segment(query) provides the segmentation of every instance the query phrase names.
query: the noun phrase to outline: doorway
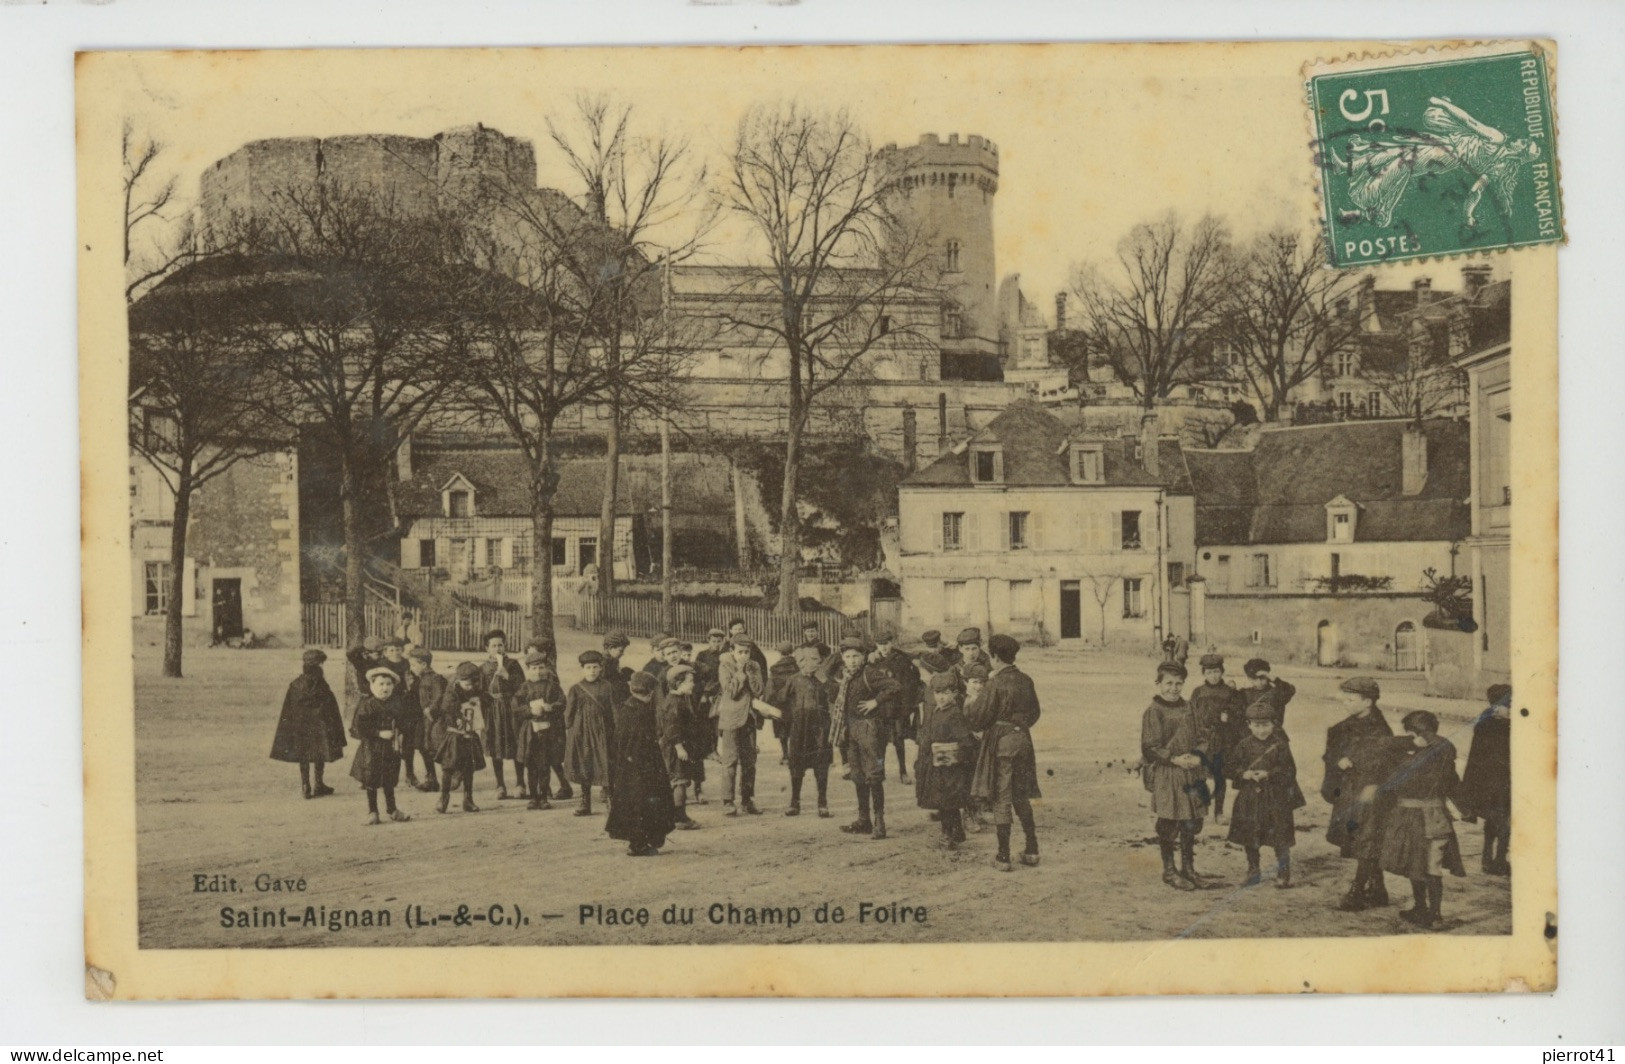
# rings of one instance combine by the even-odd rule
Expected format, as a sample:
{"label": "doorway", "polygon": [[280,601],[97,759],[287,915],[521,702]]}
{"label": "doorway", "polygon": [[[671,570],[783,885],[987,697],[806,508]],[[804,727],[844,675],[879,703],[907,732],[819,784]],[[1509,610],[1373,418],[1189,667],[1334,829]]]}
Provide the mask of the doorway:
{"label": "doorway", "polygon": [[1395,671],[1418,671],[1424,668],[1421,642],[1414,622],[1404,621],[1397,626],[1394,633],[1393,646],[1395,658]]}
{"label": "doorway", "polygon": [[1338,659],[1338,646],[1337,625],[1327,620],[1322,620],[1317,627],[1317,649],[1316,660],[1319,665],[1325,667],[1336,666]]}
{"label": "doorway", "polygon": [[1060,639],[1074,639],[1081,638],[1081,581],[1061,581],[1060,586]]}
{"label": "doorway", "polygon": [[213,642],[218,643],[241,638],[244,633],[240,578],[217,578],[212,583],[212,606]]}

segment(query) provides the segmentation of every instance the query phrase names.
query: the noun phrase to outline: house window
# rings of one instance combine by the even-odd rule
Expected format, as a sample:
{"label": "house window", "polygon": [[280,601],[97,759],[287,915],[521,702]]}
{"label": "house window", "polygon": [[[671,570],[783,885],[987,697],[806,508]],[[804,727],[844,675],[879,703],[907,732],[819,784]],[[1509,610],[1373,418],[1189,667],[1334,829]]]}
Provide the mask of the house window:
{"label": "house window", "polygon": [[881,336],[889,335],[891,328],[891,319],[889,315],[881,315],[878,322],[878,334]]}
{"label": "house window", "polygon": [[1073,451],[1074,467],[1074,481],[1081,483],[1099,483],[1103,481],[1103,449],[1099,447],[1075,447]]}
{"label": "house window", "polygon": [[554,537],[551,542],[551,565],[561,569],[567,565],[567,539],[560,537]]}
{"label": "house window", "polygon": [[1141,513],[1137,511],[1122,511],[1121,516],[1121,545],[1123,550],[1138,550],[1142,547],[1140,524]]}
{"label": "house window", "polygon": [[974,452],[974,479],[979,483],[992,483],[999,480],[998,457],[996,451],[986,450],[979,450]]}
{"label": "house window", "polygon": [[171,566],[166,561],[147,561],[144,566],[145,574],[145,615],[158,615],[167,613]]}
{"label": "house window", "polygon": [[528,568],[530,561],[530,540],[528,536],[517,536],[512,540],[513,568],[522,569]]}
{"label": "house window", "polygon": [[944,338],[951,339],[961,338],[963,334],[963,318],[962,313],[956,306],[943,309],[942,332]]}
{"label": "house window", "polygon": [[471,516],[471,500],[470,493],[465,490],[453,490],[448,493],[447,508],[447,516],[455,518],[465,518]]}
{"label": "house window", "polygon": [[1356,369],[1356,357],[1354,352],[1350,350],[1340,350],[1333,356],[1333,372],[1336,377],[1345,377],[1354,376]]}
{"label": "house window", "polygon": [[1028,522],[1029,514],[1025,512],[1010,512],[1009,516],[1009,546],[1011,550],[1020,550],[1027,549],[1030,545],[1028,537]]}
{"label": "house window", "polygon": [[1336,396],[1336,405],[1339,412],[1345,418],[1350,417],[1354,414],[1355,406],[1353,393],[1349,391],[1337,391]]}
{"label": "house window", "polygon": [[1124,578],[1122,583],[1123,589],[1123,617],[1127,619],[1144,617],[1142,586],[1142,578]]}
{"label": "house window", "polygon": [[499,539],[492,538],[485,540],[485,556],[482,563],[489,568],[501,567],[501,543]]}
{"label": "house window", "polygon": [[1382,413],[1382,396],[1379,391],[1373,390],[1367,393],[1366,402],[1366,410],[1368,416],[1373,418],[1380,417]]}
{"label": "house window", "polygon": [[1009,584],[1009,614],[1012,620],[1031,620],[1037,615],[1036,600],[1034,593],[1034,580],[1011,580]]}
{"label": "house window", "polygon": [[945,512],[942,516],[942,548],[947,551],[963,549],[963,532],[964,514],[960,512]]}
{"label": "house window", "polygon": [[1332,514],[1332,542],[1352,542],[1352,515],[1347,512],[1337,512]]}
{"label": "house window", "polygon": [[580,572],[585,573],[586,569],[597,562],[597,537],[583,537],[579,540],[578,549],[578,563]]}
{"label": "house window", "polygon": [[1273,586],[1273,582],[1270,564],[1270,555],[1266,553],[1256,553],[1251,555],[1248,578],[1248,586],[1263,587]]}
{"label": "house window", "polygon": [[956,240],[948,240],[946,246],[946,270],[951,271],[956,271],[960,269],[960,242]]}
{"label": "house window", "polygon": [[969,597],[966,581],[946,581],[943,586],[945,619],[952,621],[963,620],[969,618]]}
{"label": "house window", "polygon": [[420,539],[419,544],[419,567],[430,568],[436,567],[436,539]]}
{"label": "house window", "polygon": [[1167,567],[1167,575],[1168,583],[1171,588],[1175,588],[1185,585],[1185,567],[1183,562],[1168,562]]}
{"label": "house window", "polygon": [[1510,469],[1511,429],[1510,392],[1504,391],[1486,396],[1487,416],[1485,420],[1483,477],[1485,506],[1510,505]]}

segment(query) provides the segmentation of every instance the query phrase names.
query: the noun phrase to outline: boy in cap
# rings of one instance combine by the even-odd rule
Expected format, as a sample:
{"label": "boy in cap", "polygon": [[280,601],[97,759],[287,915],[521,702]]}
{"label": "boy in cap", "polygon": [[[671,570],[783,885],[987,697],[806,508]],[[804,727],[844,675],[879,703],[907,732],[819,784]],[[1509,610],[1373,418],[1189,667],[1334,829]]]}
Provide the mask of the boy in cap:
{"label": "boy in cap", "polygon": [[1189,699],[1199,730],[1207,736],[1208,765],[1213,781],[1213,810],[1216,823],[1224,823],[1227,772],[1226,767],[1227,752],[1248,733],[1245,700],[1241,692],[1224,680],[1224,657],[1215,653],[1207,653],[1198,660],[1204,682],[1194,688]]}
{"label": "boy in cap", "polygon": [[451,792],[460,782],[463,792],[462,810],[470,813],[480,811],[473,798],[473,774],[486,766],[483,751],[485,722],[492,712],[492,703],[484,691],[479,667],[475,663],[464,661],[457,666],[452,682],[446,686],[430,727],[430,738],[435,750],[435,759],[441,769],[440,796],[436,811],[443,814],[448,810]]}
{"label": "boy in cap", "polygon": [[[506,635],[502,630],[494,629],[485,634],[483,642],[488,656],[480,665],[484,688],[492,703],[492,708],[486,731],[487,753],[491,761],[497,785],[497,799],[504,800],[513,797],[528,798],[524,767],[518,751],[517,733],[523,714],[517,703],[516,695],[524,680],[523,667],[506,653]],[[504,760],[512,760],[515,771],[516,792],[511,796],[507,788],[503,765]]]}
{"label": "boy in cap", "polygon": [[320,649],[309,649],[302,654],[302,674],[291,682],[285,696],[269,756],[273,759],[298,764],[304,798],[309,799],[335,793],[323,781],[325,763],[339,760],[346,745],[344,728],[336,698],[327,682],[322,667],[328,657]]}
{"label": "boy in cap", "polygon": [[817,623],[808,620],[801,626],[801,639],[797,647],[807,647],[815,650],[819,653],[821,663],[828,660],[832,652],[830,647],[822,640],[820,629]]}
{"label": "boy in cap", "polygon": [[992,662],[988,655],[982,648],[982,638],[980,629],[974,626],[961,630],[956,639],[956,646],[958,653],[958,660],[953,663],[963,684],[966,669],[974,665],[981,665],[991,672]]}
{"label": "boy in cap", "polygon": [[[775,651],[778,656],[770,667],[767,677],[767,690],[764,700],[775,707],[783,708],[787,702],[789,682],[798,674],[799,670],[793,656],[795,645],[786,640],[776,644]],[[772,721],[772,730],[781,747],[781,767],[789,764],[789,755],[785,722],[781,719]]]}
{"label": "boy in cap", "polygon": [[374,634],[365,637],[360,645],[352,647],[346,652],[346,659],[351,667],[346,678],[346,703],[353,706],[369,691],[369,684],[366,678],[368,671],[380,663],[383,644],[383,638]]}
{"label": "boy in cap", "polygon": [[629,698],[615,706],[612,731],[609,785],[613,797],[606,824],[608,836],[628,843],[627,856],[656,856],[677,822],[667,766],[661,752],[654,702],[660,692],[660,680],[646,672],[638,672],[629,681]]}
{"label": "boy in cap", "polygon": [[550,777],[557,767],[562,782],[565,697],[546,655],[538,650],[531,650],[524,659],[525,681],[516,692],[515,706],[522,715],[517,737],[518,752],[526,770],[531,794],[527,810],[551,809]]}
{"label": "boy in cap", "polygon": [[688,790],[693,780],[692,751],[693,735],[709,723],[697,720],[694,699],[695,671],[689,664],[679,664],[666,671],[666,693],[656,701],[656,722],[661,752],[671,791],[677,829],[690,830],[700,827],[686,812]]}
{"label": "boy in cap", "polygon": [[697,652],[694,659],[695,679],[694,706],[696,717],[707,724],[694,738],[695,746],[690,750],[693,788],[691,798],[692,804],[703,805],[709,803],[702,793],[706,775],[705,760],[716,751],[717,739],[713,712],[719,689],[720,658],[727,653],[727,632],[719,627],[713,627],[707,631],[705,647]]}
{"label": "boy in cap", "polygon": [[[757,731],[762,721],[753,708],[754,699],[764,696],[766,688],[765,669],[755,660],[760,653],[750,640],[741,635],[733,640],[729,653],[720,658],[718,681],[719,692],[711,710],[718,738],[717,749],[724,773],[723,800],[726,816],[737,816],[740,810],[753,815],[761,813],[754,803],[757,750]],[[740,805],[734,805],[736,781]]]}
{"label": "boy in cap", "polygon": [[1026,839],[1020,862],[1033,866],[1039,865],[1039,850],[1031,799],[1041,796],[1037,780],[1035,753],[1029,732],[1042,714],[1033,681],[1014,664],[1020,645],[1009,635],[997,634],[988,642],[994,663],[985,687],[967,707],[966,718],[972,728],[982,730],[982,740],[972,778],[971,797],[991,806],[998,841],[994,865],[1002,871],[1011,871],[1010,836],[1013,816],[1020,821]]}
{"label": "boy in cap", "polygon": [[595,785],[605,788],[606,801],[609,801],[611,744],[614,724],[614,709],[618,702],[616,687],[605,677],[606,657],[600,651],[588,650],[578,656],[583,672],[582,679],[570,688],[565,705],[566,748],[565,764],[567,777],[581,788],[580,802],[573,815],[580,817],[592,816],[592,789]]}
{"label": "boy in cap", "polygon": [[1357,675],[1340,684],[1346,716],[1328,729],[1323,761],[1325,766],[1321,797],[1333,806],[1327,832],[1327,841],[1338,848],[1342,857],[1356,859],[1355,879],[1337,907],[1347,912],[1389,904],[1380,866],[1380,823],[1387,799],[1375,791],[1386,776],[1387,754],[1382,744],[1394,734],[1377,704],[1381,689],[1374,679]]}
{"label": "boy in cap", "polygon": [[611,629],[605,633],[602,643],[600,667],[602,676],[613,688],[615,702],[619,702],[629,696],[629,681],[633,671],[622,664],[622,659],[629,645],[629,638],[619,629]]}
{"label": "boy in cap", "polygon": [[[1142,716],[1142,780],[1151,797],[1163,867],[1163,883],[1178,890],[1210,889],[1215,885],[1194,870],[1194,841],[1201,828],[1207,805],[1206,773],[1203,767],[1208,753],[1190,705],[1181,695],[1187,671],[1178,663],[1162,662],[1156,670],[1156,692]],[[1181,860],[1178,871],[1174,866],[1174,851],[1177,844]]]}
{"label": "boy in cap", "polygon": [[884,816],[885,796],[884,789],[886,757],[892,726],[888,709],[900,692],[898,683],[886,670],[868,662],[869,648],[861,638],[849,637],[841,640],[841,667],[831,702],[831,744],[845,747],[847,764],[857,791],[859,818],[840,830],[853,834],[871,834],[874,839],[887,838]]}
{"label": "boy in cap", "polygon": [[1275,722],[1268,706],[1256,703],[1245,711],[1248,732],[1231,747],[1227,769],[1237,788],[1234,813],[1226,841],[1243,846],[1249,865],[1245,886],[1256,886],[1263,880],[1260,863],[1261,847],[1270,846],[1276,859],[1276,887],[1283,890],[1291,886],[1290,853],[1295,840],[1294,810],[1307,804],[1296,781],[1296,769],[1288,739]]}
{"label": "boy in cap", "polygon": [[1296,687],[1285,680],[1273,678],[1271,664],[1263,658],[1253,658],[1244,665],[1244,674],[1252,683],[1252,689],[1243,693],[1248,705],[1264,700],[1273,708],[1274,716],[1278,726],[1284,727],[1284,715],[1286,708],[1296,693]]}
{"label": "boy in cap", "polygon": [[1392,794],[1392,804],[1385,817],[1381,850],[1381,870],[1409,878],[1413,892],[1413,908],[1400,912],[1400,917],[1424,930],[1440,926],[1443,877],[1446,870],[1457,877],[1465,875],[1448,805],[1459,789],[1455,746],[1438,734],[1438,718],[1431,712],[1419,710],[1405,714],[1400,723],[1407,736],[1389,742],[1403,745],[1390,764],[1390,774],[1380,788]]}
{"label": "boy in cap", "polygon": [[825,659],[816,647],[804,645],[795,649],[793,659],[798,671],[788,682],[783,703],[785,738],[791,788],[791,800],[784,816],[800,815],[800,802],[805,774],[809,769],[813,773],[817,795],[817,815],[821,818],[831,817],[827,802],[828,779],[832,756],[827,685],[817,675]]}
{"label": "boy in cap", "polygon": [[894,747],[899,768],[899,781],[905,785],[911,784],[907,769],[905,741],[917,737],[920,684],[918,668],[910,657],[894,645],[896,634],[889,626],[881,626],[875,632],[876,647],[870,656],[871,662],[885,670],[897,683],[899,689],[887,707],[892,720],[891,742]]}
{"label": "boy in cap", "polygon": [[966,839],[962,812],[970,803],[971,776],[976,757],[976,739],[963,713],[963,695],[956,677],[947,672],[936,672],[928,685],[928,695],[933,701],[932,711],[923,719],[918,736],[918,755],[916,769],[916,798],[918,806],[936,812],[944,845],[955,850]]}
{"label": "boy in cap", "polygon": [[1495,684],[1486,691],[1489,705],[1475,721],[1461,788],[1456,800],[1464,820],[1471,822],[1481,817],[1484,823],[1481,869],[1487,874],[1504,876],[1511,874],[1507,854],[1510,831],[1510,711],[1512,688],[1507,684]]}
{"label": "boy in cap", "polygon": [[381,823],[377,802],[378,790],[383,789],[388,816],[394,821],[405,821],[411,818],[396,807],[394,791],[400,776],[400,758],[397,746],[403,702],[394,695],[399,680],[395,671],[382,665],[376,665],[367,672],[368,693],[358,703],[351,725],[351,735],[358,740],[358,747],[349,773],[367,792],[370,826]]}
{"label": "boy in cap", "polygon": [[[407,703],[408,715],[415,720],[417,747],[425,766],[424,781],[416,787],[421,791],[432,793],[440,789],[434,757],[434,747],[430,733],[433,717],[441,702],[447,685],[446,679],[434,670],[432,652],[421,646],[413,646],[407,655],[408,672]],[[408,782],[414,783],[409,747],[406,753],[406,767]]]}

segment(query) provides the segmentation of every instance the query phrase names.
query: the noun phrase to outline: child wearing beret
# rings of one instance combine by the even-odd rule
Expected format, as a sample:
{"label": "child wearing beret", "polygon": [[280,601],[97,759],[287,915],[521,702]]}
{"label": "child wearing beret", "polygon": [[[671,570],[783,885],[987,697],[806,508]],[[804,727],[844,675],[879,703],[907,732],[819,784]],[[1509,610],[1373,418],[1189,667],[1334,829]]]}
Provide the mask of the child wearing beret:
{"label": "child wearing beret", "polygon": [[789,680],[783,704],[787,755],[792,797],[784,816],[798,816],[801,811],[801,796],[806,773],[810,770],[814,777],[817,799],[817,815],[821,818],[831,817],[827,799],[828,781],[833,752],[830,737],[829,688],[817,675],[825,659],[818,646],[804,645],[794,650],[793,659],[799,672]]}
{"label": "child wearing beret", "polygon": [[943,846],[955,851],[966,840],[962,811],[971,804],[971,776],[977,753],[976,739],[964,715],[963,697],[956,677],[947,671],[933,674],[928,686],[933,705],[920,726],[916,767],[916,799],[919,807],[937,811]]}
{"label": "child wearing beret", "polygon": [[674,805],[676,827],[681,830],[694,830],[700,826],[686,812],[689,788],[693,783],[695,754],[694,736],[702,728],[708,728],[710,722],[698,716],[694,700],[695,670],[687,663],[680,663],[669,668],[665,675],[666,692],[656,700],[656,722],[660,748]]}
{"label": "child wearing beret", "polygon": [[518,751],[529,781],[531,797],[527,805],[528,810],[546,810],[551,808],[550,775],[562,761],[565,697],[545,654],[534,650],[528,652],[524,660],[525,681],[517,690],[514,702],[521,719],[516,739]]}
{"label": "child wearing beret", "polygon": [[[416,748],[424,763],[425,775],[423,782],[417,785],[418,790],[430,793],[436,792],[440,789],[435,760],[435,749],[431,734],[433,717],[444,695],[447,684],[446,678],[434,670],[432,652],[422,646],[414,646],[407,654],[408,673],[406,694],[407,710],[416,727]],[[405,752],[408,781],[412,783],[411,758],[409,749]]]}
{"label": "child wearing beret", "polygon": [[1288,739],[1276,723],[1268,706],[1256,702],[1245,711],[1248,733],[1231,748],[1226,768],[1237,789],[1228,841],[1242,846],[1249,864],[1244,886],[1257,886],[1262,880],[1260,861],[1262,846],[1271,847],[1276,863],[1275,887],[1282,889],[1291,887],[1291,849],[1295,841],[1294,810],[1307,804],[1296,780],[1296,768]]}
{"label": "child wearing beret", "polygon": [[1227,754],[1232,747],[1248,734],[1248,722],[1245,716],[1246,705],[1243,694],[1224,679],[1224,658],[1216,652],[1202,655],[1199,662],[1203,682],[1194,687],[1189,699],[1198,727],[1207,738],[1208,766],[1213,782],[1213,810],[1216,823],[1223,824],[1227,789]]}
{"label": "child wearing beret", "polygon": [[470,813],[479,811],[473,799],[473,778],[475,772],[486,767],[483,749],[485,723],[492,711],[492,702],[484,690],[480,668],[472,662],[463,662],[457,666],[452,683],[447,685],[431,722],[430,734],[435,750],[435,759],[441,770],[438,814],[448,812],[451,791],[460,784],[463,791],[462,810]]}
{"label": "child wearing beret", "polygon": [[1429,711],[1420,710],[1407,713],[1400,723],[1407,737],[1389,742],[1404,744],[1382,789],[1391,792],[1394,801],[1384,823],[1381,850],[1381,869],[1410,879],[1414,897],[1413,908],[1399,912],[1401,918],[1423,930],[1440,927],[1443,877],[1446,870],[1457,877],[1466,875],[1447,802],[1453,800],[1459,787],[1455,746],[1438,734],[1438,718]]}
{"label": "child wearing beret", "polygon": [[[595,785],[604,789],[605,800],[609,802],[611,745],[614,723],[614,710],[619,701],[617,686],[604,676],[606,666],[619,659],[608,659],[599,651],[587,650],[578,657],[583,678],[571,687],[567,697],[564,714],[566,733],[566,774],[581,790],[579,805],[573,815],[580,817],[592,816],[592,790]],[[627,679],[627,692],[630,697],[630,681]]]}
{"label": "child wearing beret", "polygon": [[1393,734],[1377,703],[1380,696],[1379,684],[1369,677],[1353,677],[1340,684],[1347,717],[1329,728],[1323,758],[1325,768],[1321,796],[1333,806],[1326,840],[1339,848],[1342,857],[1356,859],[1355,879],[1337,907],[1347,912],[1389,904],[1380,866],[1381,820],[1389,800],[1376,789],[1385,778],[1389,753],[1383,743]]}
{"label": "child wearing beret", "polygon": [[368,825],[381,824],[377,799],[380,788],[384,793],[386,811],[392,821],[409,821],[409,816],[397,808],[394,791],[400,779],[401,763],[398,747],[401,730],[399,720],[404,703],[394,696],[398,681],[398,674],[389,667],[377,665],[367,671],[368,693],[361,697],[352,720],[350,733],[359,743],[349,774],[366,790],[369,812]]}

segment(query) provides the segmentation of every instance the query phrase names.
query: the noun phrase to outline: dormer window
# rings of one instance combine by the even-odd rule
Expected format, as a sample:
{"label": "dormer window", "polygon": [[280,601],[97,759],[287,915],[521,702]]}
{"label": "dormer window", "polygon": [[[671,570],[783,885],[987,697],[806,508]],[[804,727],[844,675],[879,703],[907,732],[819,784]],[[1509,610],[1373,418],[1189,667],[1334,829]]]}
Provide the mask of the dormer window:
{"label": "dormer window", "polygon": [[1074,483],[1081,484],[1104,483],[1103,445],[1094,445],[1073,445],[1071,452],[1071,476]]}
{"label": "dormer window", "polygon": [[461,474],[456,474],[441,487],[442,511],[445,516],[451,518],[468,518],[476,515],[475,492],[474,485]]}
{"label": "dormer window", "polygon": [[1333,543],[1351,543],[1355,541],[1359,507],[1345,496],[1340,496],[1326,504],[1327,522],[1327,541]]}
{"label": "dormer window", "polygon": [[1003,470],[1002,447],[974,446],[970,449],[971,475],[972,481],[977,484],[999,484],[1003,482]]}

